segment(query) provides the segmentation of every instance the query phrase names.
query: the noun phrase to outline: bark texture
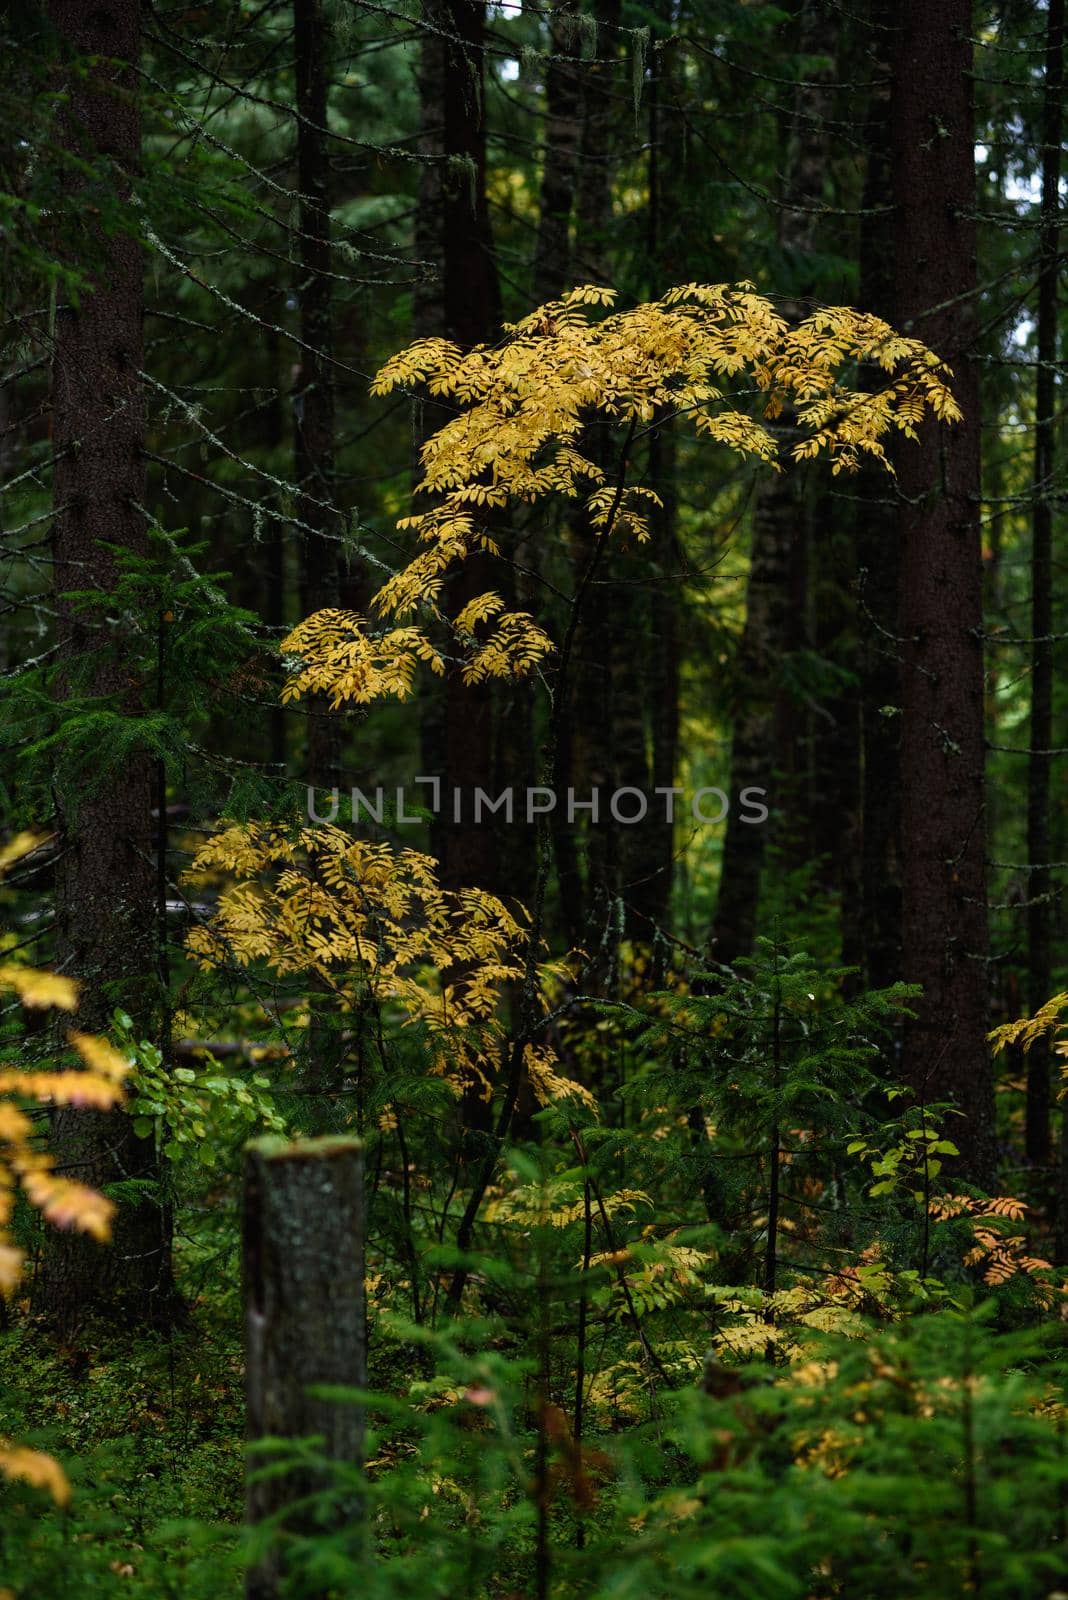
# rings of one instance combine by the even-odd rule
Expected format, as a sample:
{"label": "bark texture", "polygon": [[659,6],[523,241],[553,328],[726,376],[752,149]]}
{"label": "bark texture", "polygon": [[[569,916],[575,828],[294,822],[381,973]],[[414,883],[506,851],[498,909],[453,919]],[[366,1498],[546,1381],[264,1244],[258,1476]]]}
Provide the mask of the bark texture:
{"label": "bark texture", "polygon": [[568,0],[552,10],[549,22],[550,57],[545,70],[545,123],[538,226],[534,267],[534,299],[539,304],[561,296],[566,287],[570,266],[570,229],[582,124],[582,106],[579,26],[573,0]]}
{"label": "bark texture", "polygon": [[[500,296],[486,194],[486,123],[484,86],[485,6],[481,0],[442,0],[433,10],[442,32],[443,69],[440,81],[443,167],[441,189],[441,325],[445,336],[465,348],[492,340],[501,322]],[[490,685],[465,686],[456,670],[449,673],[444,690],[446,819],[442,828],[443,881],[449,888],[498,886],[493,828],[473,820],[474,788],[488,789],[494,772],[493,696]],[[449,585],[448,604],[454,616],[474,597],[500,585],[500,566],[492,557],[480,552],[469,556]],[[450,790],[462,791],[461,819],[454,820]]]}
{"label": "bark texture", "polygon": [[[1059,193],[1063,130],[1063,59],[1065,20],[1065,0],[1050,0],[1047,22],[1047,45],[1042,124],[1042,193],[1039,290],[1036,333],[1035,434],[1032,525],[1032,643],[1027,842],[1030,865],[1028,923],[1028,1001],[1032,1014],[1052,996],[1051,908],[1052,878],[1048,864],[1051,860],[1050,801],[1053,730],[1053,508],[1056,437],[1056,365],[1058,350]],[[1031,1161],[1046,1162],[1050,1153],[1050,1060],[1048,1040],[1037,1040],[1027,1055],[1026,1154]]]}
{"label": "bark texture", "polygon": [[[883,988],[901,977],[901,828],[900,713],[902,693],[900,657],[900,555],[895,488],[882,469],[868,463],[857,479],[856,555],[858,572],[860,709],[862,756],[861,958],[867,983]],[[894,9],[889,0],[874,0],[870,13],[870,84],[865,134],[866,167],[859,240],[860,308],[894,322],[894,263],[895,229],[891,215],[893,184],[890,145],[890,65]],[[864,383],[878,384],[875,374],[863,374]]]}
{"label": "bark texture", "polygon": [[[579,805],[599,788],[605,816],[615,768],[617,715],[613,702],[613,642],[628,631],[628,616],[615,609],[628,594],[610,583],[618,564],[615,549],[598,550],[598,536],[580,511],[569,528],[573,592],[579,592],[585,572],[597,567],[597,576],[587,589],[577,627],[569,683],[562,686],[563,708],[557,739],[554,784],[559,800],[551,821],[562,920],[568,943],[592,948],[605,944],[603,937],[618,891],[619,833],[599,816],[585,826],[585,874],[579,848],[579,825],[568,820],[563,798],[572,787]],[[592,12],[595,23],[591,58],[585,63],[579,160],[575,200],[574,278],[580,282],[609,284],[608,246],[612,217],[611,163],[616,141],[617,106],[614,100],[612,75],[617,55],[620,8],[618,0],[598,0]],[[619,468],[612,429],[600,422],[585,431],[579,448],[613,480]]]}
{"label": "bark texture", "polygon": [[[146,552],[144,467],[145,403],[141,380],[143,304],[141,245],[130,232],[90,227],[81,266],[92,282],[78,302],[57,308],[53,362],[53,546],[59,659],[79,688],[132,715],[144,709],[146,687],[132,675],[123,631],[140,626],[139,619],[108,621],[106,599],[118,580],[115,558],[107,543],[139,556]],[[57,820],[62,842],[56,885],[56,951],[58,968],[82,983],[77,1026],[103,1030],[119,1003],[145,1028],[157,1002],[155,974],[146,956],[158,939],[152,816],[154,763],[147,751],[133,751],[103,784],[57,784]],[[138,0],[109,0],[90,8],[71,0],[53,0],[48,12],[64,59],[101,57],[89,72],[59,70],[68,98],[59,133],[70,160],[60,224],[60,252],[73,251],[77,217],[95,203],[104,213],[124,198],[139,160],[140,122],[137,96],[140,23]],[[159,1199],[124,1200],[110,1246],[102,1247],[83,1235],[46,1230],[35,1292],[36,1309],[67,1331],[92,1312],[141,1321],[165,1317],[171,1308],[170,1245],[166,1213]],[[157,1180],[154,1141],[137,1139],[126,1114],[61,1111],[53,1119],[52,1142],[60,1169],[98,1187],[129,1179]],[[73,590],[98,592],[101,605],[80,614],[63,596]]]}
{"label": "bark texture", "polygon": [[991,1182],[995,1165],[992,1079],[987,1045],[987,922],[985,861],[982,588],[979,516],[979,390],[974,355],[976,312],[974,117],[972,90],[972,21],[970,0],[905,0],[897,9],[891,113],[892,152],[896,209],[896,296],[899,321],[952,364],[964,421],[953,427],[925,421],[917,444],[906,441],[899,452],[903,680],[902,777],[902,922],[904,977],[924,988],[916,1019],[905,1031],[905,1077],[922,1101],[952,1100],[967,1117],[951,1131],[969,1177]]}
{"label": "bark texture", "polygon": [[[246,1350],[247,1437],[250,1443],[267,1437],[297,1440],[319,1435],[322,1455],[354,1467],[361,1461],[363,1424],[359,1406],[314,1397],[307,1391],[317,1385],[361,1387],[366,1383],[364,1261],[363,1158],[360,1142],[345,1137],[296,1142],[267,1139],[253,1143],[246,1153],[243,1238]],[[283,1512],[330,1480],[308,1468],[257,1480],[257,1473],[270,1459],[253,1456],[250,1461],[245,1514],[250,1525]],[[247,1578],[247,1600],[273,1600],[285,1591],[284,1545],[277,1544]],[[284,1516],[284,1528],[294,1531],[326,1530],[306,1509]],[[335,1502],[332,1509],[340,1525],[359,1514],[359,1496],[354,1493]]]}

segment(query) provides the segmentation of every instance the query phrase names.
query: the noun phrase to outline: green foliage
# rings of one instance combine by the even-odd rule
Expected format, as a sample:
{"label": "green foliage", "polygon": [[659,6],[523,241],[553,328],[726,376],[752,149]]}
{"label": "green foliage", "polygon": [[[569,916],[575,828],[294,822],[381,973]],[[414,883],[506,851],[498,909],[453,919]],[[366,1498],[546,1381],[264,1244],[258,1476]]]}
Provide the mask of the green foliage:
{"label": "green foliage", "polygon": [[[932,1193],[931,1185],[942,1171],[942,1157],[958,1157],[960,1152],[952,1141],[942,1136],[940,1124],[952,1107],[942,1104],[921,1107],[909,1106],[902,1117],[882,1124],[877,1134],[850,1141],[846,1154],[859,1156],[869,1164],[874,1182],[869,1192],[872,1197],[906,1191],[926,1206]],[[900,1098],[904,1091],[888,1090],[888,1098]]]}
{"label": "green foliage", "polygon": [[167,1337],[149,1338],[89,1329],[75,1346],[51,1346],[29,1332],[10,1329],[0,1334],[0,1429],[60,1455],[72,1481],[72,1502],[65,1511],[52,1505],[44,1491],[11,1482],[0,1493],[0,1586],[18,1597],[125,1593],[139,1600],[208,1600],[242,1593],[237,1531],[243,1496],[241,1429],[240,1350],[229,1333],[205,1307],[195,1330],[172,1329]]}
{"label": "green foliage", "polygon": [[[243,1131],[280,1121],[262,1074],[164,1068],[159,1051],[119,1032],[135,1062],[133,1114],[153,1117],[182,1177],[182,1279],[197,1329],[217,1325],[216,1354],[202,1354],[197,1331],[110,1357],[47,1355],[16,1332],[0,1337],[0,1359],[15,1363],[18,1406],[0,1425],[58,1452],[73,1481],[74,1575],[86,1593],[121,1571],[130,1593],[239,1596],[243,1564],[277,1542],[284,1554],[288,1600],[522,1595],[669,1600],[713,1593],[753,1600],[899,1600],[903,1596],[1047,1594],[1065,1575],[1059,1532],[1068,1468],[1063,1446],[1063,1332],[1048,1312],[1058,1285],[1023,1265],[1006,1274],[1022,1206],[944,1196],[931,1222],[931,1262],[952,1269],[942,1282],[917,1262],[917,1166],[941,1158],[937,1107],[886,1117],[900,1096],[885,1077],[884,1043],[910,992],[842,995],[841,978],[771,940],[740,973],[675,970],[672,987],[579,1012],[561,1038],[561,1062],[588,1082],[607,1048],[627,1052],[627,1090],[595,1112],[576,1096],[551,1097],[507,1155],[478,1227],[459,1318],[446,1317],[444,1290],[459,1261],[447,1225],[453,1173],[433,1168],[449,1098],[387,1003],[371,1018],[377,1059],[362,1105],[368,1154],[370,1391],[334,1398],[367,1406],[366,1469],[325,1462],[315,1441],[265,1441],[250,1469],[276,1472],[298,1460],[317,1484],[300,1510],[238,1537],[240,1369],[232,1351],[238,1311],[232,1177]],[[16,1483],[0,1491],[0,1530],[21,1584],[53,1585],[67,1536],[38,1491]],[[1001,1218],[1007,1231],[980,1259],[990,1298],[978,1305],[959,1257]],[[774,1283],[766,1275],[768,1185],[777,1162],[780,1207]],[[336,1516],[356,1495],[363,1516]]]}
{"label": "green foliage", "polygon": [[[59,663],[49,654],[14,676],[0,679],[0,703],[6,747],[16,754],[21,800],[29,815],[46,814],[51,783],[91,791],[114,780],[134,755],[146,753],[165,763],[172,775],[184,773],[195,737],[238,670],[258,656],[254,616],[229,602],[219,586],[229,575],[197,569],[207,547],[181,531],[173,535],[155,524],[148,531],[149,553],[143,557],[115,548],[116,573],[112,592],[72,591],[62,597],[77,615],[92,648]],[[149,687],[131,702],[129,688],[132,681]]]}
{"label": "green foliage", "polygon": [[243,1144],[258,1133],[284,1133],[287,1127],[270,1090],[270,1079],[258,1071],[248,1075],[227,1073],[209,1057],[209,1065],[197,1067],[167,1065],[160,1050],[152,1042],[134,1039],[131,1019],[123,1013],[115,1013],[115,1035],[135,1062],[128,1079],[131,1095],[126,1108],[135,1120],[135,1131],[141,1138],[153,1137],[168,1161],[214,1167],[221,1163],[232,1163]]}
{"label": "green foliage", "polygon": [[[324,1526],[312,1535],[277,1523],[256,1537],[256,1550],[278,1539],[287,1553],[289,1597],[430,1595],[534,1593],[539,1570],[553,1595],[648,1596],[650,1600],[716,1594],[739,1600],[802,1600],[838,1592],[857,1600],[955,1600],[977,1590],[1004,1598],[1056,1591],[1066,1572],[1060,1533],[1068,1464],[1062,1443],[1061,1337],[1048,1329],[1010,1335],[996,1331],[994,1307],[962,1304],[889,1327],[868,1321],[857,1338],[809,1331],[796,1361],[785,1369],[708,1362],[703,1378],[662,1397],[655,1427],[623,1434],[601,1427],[577,1449],[564,1418],[531,1395],[531,1364],[501,1359],[469,1344],[471,1329],[434,1334],[396,1324],[385,1335],[433,1353],[435,1377],[411,1383],[407,1400],[381,1394],[338,1393],[339,1403],[366,1403],[369,1426],[367,1477],[336,1468],[309,1446],[267,1445],[266,1461],[315,1467],[328,1480],[318,1499]],[[328,1530],[329,1509],[356,1491],[364,1500],[364,1520]],[[539,1504],[548,1514],[550,1551],[547,1571],[538,1553]],[[1022,1473],[1034,1490],[1022,1504],[1017,1490]]]}

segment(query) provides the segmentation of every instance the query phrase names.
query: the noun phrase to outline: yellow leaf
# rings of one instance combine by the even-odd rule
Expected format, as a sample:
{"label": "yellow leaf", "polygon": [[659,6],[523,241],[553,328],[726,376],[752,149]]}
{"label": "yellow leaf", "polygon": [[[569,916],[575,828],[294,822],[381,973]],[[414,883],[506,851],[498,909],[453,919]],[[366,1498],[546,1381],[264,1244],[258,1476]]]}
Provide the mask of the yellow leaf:
{"label": "yellow leaf", "polygon": [[47,836],[41,836],[28,831],[18,833],[6,846],[0,848],[0,876],[9,867],[46,841]]}
{"label": "yellow leaf", "polygon": [[113,1203],[87,1186],[45,1170],[22,1172],[22,1186],[29,1200],[53,1226],[88,1233],[101,1244],[110,1240],[110,1224],[116,1208]]}
{"label": "yellow leaf", "polygon": [[39,1008],[55,1008],[72,1011],[77,1007],[77,985],[74,980],[52,973],[44,972],[10,963],[0,965],[0,987],[15,990],[24,1006]]}
{"label": "yellow leaf", "polygon": [[32,1125],[26,1116],[16,1107],[9,1104],[0,1103],[0,1141],[10,1144],[16,1144],[28,1139],[32,1131]]}
{"label": "yellow leaf", "polygon": [[11,1294],[17,1285],[21,1274],[24,1253],[14,1246],[0,1242],[0,1294],[7,1295]]}
{"label": "yellow leaf", "polygon": [[21,1072],[0,1072],[0,1092],[22,1094],[45,1103],[106,1110],[111,1108],[123,1098],[121,1089],[114,1083],[95,1074],[76,1071],[27,1073]]}
{"label": "yellow leaf", "polygon": [[0,1472],[10,1479],[18,1479],[48,1491],[59,1506],[65,1506],[69,1503],[71,1494],[69,1482],[62,1468],[54,1458],[44,1453],[21,1446],[0,1443]]}
{"label": "yellow leaf", "polygon": [[98,1036],[71,1031],[68,1036],[85,1063],[94,1072],[115,1083],[122,1083],[130,1070],[130,1064],[108,1041]]}

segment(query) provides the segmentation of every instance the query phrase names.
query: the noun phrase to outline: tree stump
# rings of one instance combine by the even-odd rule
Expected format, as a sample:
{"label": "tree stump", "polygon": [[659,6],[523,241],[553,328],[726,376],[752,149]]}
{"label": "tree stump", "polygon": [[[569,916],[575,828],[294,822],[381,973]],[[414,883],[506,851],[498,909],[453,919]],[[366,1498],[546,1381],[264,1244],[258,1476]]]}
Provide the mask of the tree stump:
{"label": "tree stump", "polygon": [[[268,1137],[247,1146],[244,1199],[244,1273],[246,1348],[247,1440],[319,1438],[322,1454],[342,1463],[358,1465],[362,1448],[362,1414],[359,1406],[314,1397],[308,1390],[317,1385],[363,1386],[366,1380],[364,1266],[363,1157],[359,1140],[330,1137],[293,1142]],[[245,1515],[250,1526],[274,1517],[290,1532],[325,1531],[360,1514],[356,1494],[332,1502],[326,1520],[300,1501],[328,1486],[330,1476],[307,1465],[262,1479],[257,1475],[270,1459],[257,1453],[249,1461]],[[285,1570],[284,1536],[280,1530],[267,1555],[248,1572],[246,1600],[276,1600]]]}

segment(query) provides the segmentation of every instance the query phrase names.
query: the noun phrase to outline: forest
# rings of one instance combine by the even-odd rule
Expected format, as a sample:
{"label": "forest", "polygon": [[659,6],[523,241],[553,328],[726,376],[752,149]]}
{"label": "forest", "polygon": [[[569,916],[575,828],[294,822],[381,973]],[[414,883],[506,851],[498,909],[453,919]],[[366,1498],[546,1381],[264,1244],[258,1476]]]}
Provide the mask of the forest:
{"label": "forest", "polygon": [[1065,0],[9,0],[0,31],[0,1600],[909,1600],[1063,1600],[1068,1591],[1068,686],[1065,202]]}

